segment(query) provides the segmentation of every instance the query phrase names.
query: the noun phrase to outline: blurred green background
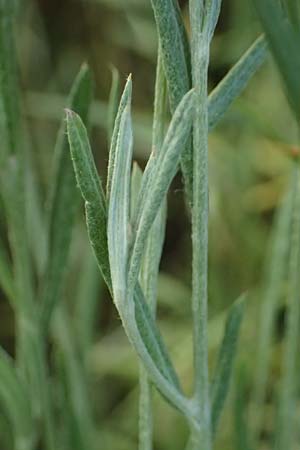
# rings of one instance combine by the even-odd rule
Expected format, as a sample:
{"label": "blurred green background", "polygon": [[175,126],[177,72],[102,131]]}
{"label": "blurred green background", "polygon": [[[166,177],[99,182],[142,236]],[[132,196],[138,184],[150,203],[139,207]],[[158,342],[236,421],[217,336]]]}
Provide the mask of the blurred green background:
{"label": "blurred green background", "polygon": [[[149,0],[28,0],[20,3],[16,33],[23,98],[23,109],[28,128],[33,160],[39,177],[40,195],[43,202],[51,180],[51,163],[57,131],[71,84],[83,61],[88,61],[94,74],[96,99],[91,112],[91,141],[100,174],[105,178],[107,158],[106,124],[112,65],[119,70],[122,82],[132,72],[135,143],[135,156],[142,168],[150,151],[151,123],[157,44],[156,29]],[[252,81],[243,95],[232,107],[210,138],[210,210],[209,299],[211,364],[223,333],[224,319],[228,306],[244,291],[251,293],[243,326],[235,377],[239,392],[250,405],[251,379],[255,367],[256,325],[259,317],[260,291],[266,251],[274,214],[285,188],[289,171],[289,154],[296,141],[296,127],[283,95],[276,70],[270,58]],[[87,293],[84,274],[89,273],[93,279],[88,285],[95,299],[90,317],[94,325],[93,347],[88,355],[89,387],[104,449],[126,450],[136,448],[137,436],[138,365],[121,327],[119,319],[96,270],[89,249],[85,228],[81,219],[75,232],[65,297],[74,320],[75,332],[80,326],[80,291]],[[185,386],[189,390],[192,384],[191,318],[190,309],[191,256],[189,219],[185,209],[181,179],[179,174],[170,189],[166,240],[159,282],[159,322]],[[213,43],[210,71],[210,89],[215,86],[259,34],[260,28],[250,0],[224,0],[221,15]],[[157,450],[182,449],[188,433],[182,419],[155,394],[155,445]],[[231,450],[235,433],[234,418],[237,413],[237,393],[232,389],[219,433],[219,448]],[[14,318],[6,300],[1,293],[0,304],[0,342],[12,354],[14,347]],[[277,356],[283,332],[284,306],[278,311],[277,328],[278,339],[274,348],[271,387],[278,378]],[[267,443],[273,427],[273,401],[266,403],[261,438],[262,450]],[[181,3],[187,27],[187,1]]]}

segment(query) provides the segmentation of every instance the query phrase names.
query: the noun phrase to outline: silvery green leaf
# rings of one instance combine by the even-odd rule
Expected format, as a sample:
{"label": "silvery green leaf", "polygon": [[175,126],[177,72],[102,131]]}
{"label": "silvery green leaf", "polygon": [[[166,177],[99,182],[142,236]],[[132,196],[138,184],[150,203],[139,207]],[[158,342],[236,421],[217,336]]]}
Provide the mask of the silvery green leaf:
{"label": "silvery green leaf", "polygon": [[113,174],[115,162],[115,155],[117,144],[119,130],[122,114],[125,108],[128,103],[128,100],[131,96],[132,88],[132,84],[131,77],[128,77],[128,79],[123,92],[119,105],[118,111],[115,120],[114,125],[114,129],[112,135],[109,155],[109,159],[107,179],[106,194],[108,199],[109,199]]}
{"label": "silvery green leaf", "polygon": [[144,171],[142,178],[139,192],[136,201],[136,206],[133,213],[132,220],[132,225],[135,232],[137,224],[139,222],[142,211],[144,205],[145,197],[149,189],[158,154],[160,153],[165,133],[167,118],[167,92],[166,79],[164,73],[161,47],[159,44],[158,52],[155,90],[154,111],[153,115],[152,136],[152,150]]}
{"label": "silvery green leaf", "polygon": [[[53,310],[58,301],[62,287],[64,278],[65,270],[67,266],[68,257],[75,217],[79,207],[79,202],[80,198],[68,149],[68,140],[66,134],[66,129],[65,120],[63,120],[59,131],[55,151],[54,183],[49,203],[48,253],[43,284],[43,290],[41,304],[41,318],[43,325],[43,330],[47,330]],[[82,117],[84,122],[87,122],[89,108],[92,96],[92,82],[90,70],[86,65],[83,65],[73,85],[68,101],[68,106],[76,111]]]}
{"label": "silvery green leaf", "polygon": [[170,184],[177,170],[179,159],[190,133],[194,111],[194,95],[193,91],[189,91],[183,98],[175,112],[171,122],[161,150],[159,153],[152,178],[151,188],[145,197],[145,202],[137,228],[130,260],[128,280],[129,284],[128,287],[129,291],[134,288],[139,274],[144,247],[151,227],[162,203],[165,198]]}
{"label": "silvery green leaf", "polygon": [[228,317],[226,322],[223,340],[219,352],[211,389],[211,399],[212,407],[211,420],[212,434],[215,435],[227,395],[229,390],[234,361],[235,359],[238,337],[244,310],[245,296],[243,296],[235,302],[228,313]]}
{"label": "silvery green leaf", "polygon": [[177,1],[171,0],[151,0],[157,26],[158,30],[159,39],[162,51],[164,68],[168,85],[171,110],[174,111],[185,93],[189,90],[190,84],[190,76],[188,70],[188,65],[186,60],[185,49],[186,48],[183,37],[183,26],[178,23],[183,20],[178,13],[178,5]]}
{"label": "silvery green leaf", "polygon": [[130,186],[132,155],[132,136],[131,113],[130,108],[131,98],[129,95],[128,103],[125,107],[121,117],[117,142],[115,152],[115,161],[111,184],[110,199],[108,207],[108,215],[107,230],[109,257],[114,301],[118,309],[125,307],[127,285],[126,280],[129,243],[129,218],[130,196]]}
{"label": "silvery green leaf", "polygon": [[208,9],[209,7],[207,18],[207,23],[209,35],[210,40],[212,38],[219,18],[221,7],[222,0],[208,0]]}
{"label": "silvery green leaf", "polygon": [[241,93],[245,88],[252,77],[257,71],[265,60],[267,53],[267,47],[266,42],[263,36],[260,36],[244,54],[223,79],[210,94],[208,100],[209,128],[212,129],[217,125],[231,104]]}
{"label": "silvery green leaf", "polygon": [[[164,70],[167,82],[171,113],[173,114],[180,101],[190,88],[191,84],[190,75],[190,51],[185,30],[177,0],[152,0],[152,5],[154,12],[158,33]],[[190,204],[192,200],[192,159],[190,143],[187,142],[186,150],[181,154],[181,166],[185,183],[185,187]]]}

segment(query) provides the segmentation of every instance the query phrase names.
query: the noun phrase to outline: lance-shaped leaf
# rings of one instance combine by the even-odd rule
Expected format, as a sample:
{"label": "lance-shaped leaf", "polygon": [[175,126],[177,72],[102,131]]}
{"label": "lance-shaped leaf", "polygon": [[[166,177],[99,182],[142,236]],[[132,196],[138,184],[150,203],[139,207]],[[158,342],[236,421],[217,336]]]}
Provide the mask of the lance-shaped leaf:
{"label": "lance-shaped leaf", "polygon": [[139,191],[136,196],[136,205],[132,212],[132,226],[135,231],[140,218],[144,204],[146,195],[149,189],[158,154],[161,150],[162,145],[165,133],[167,118],[167,107],[166,103],[167,101],[167,91],[166,80],[163,67],[163,61],[161,48],[159,44],[158,53],[155,89],[154,112],[153,116],[152,137],[152,151],[143,173]]}
{"label": "lance-shaped leaf", "polygon": [[[49,222],[48,251],[41,306],[41,318],[43,325],[42,329],[46,331],[48,327],[53,310],[58,301],[62,287],[66,268],[71,240],[72,232],[76,214],[78,210],[80,197],[76,186],[76,182],[68,148],[68,142],[65,130],[66,126],[63,120],[58,136],[55,152],[54,186],[51,195],[49,205]],[[89,108],[92,96],[92,81],[89,68],[85,65],[83,65],[73,85],[68,102],[68,106],[80,114],[84,121],[87,121]]]}
{"label": "lance-shaped leaf", "polygon": [[33,450],[35,447],[34,438],[35,440],[35,426],[32,417],[32,412],[30,408],[31,402],[27,390],[12,361],[8,355],[0,348],[0,401],[6,410],[11,421],[14,431],[15,450]]}
{"label": "lance-shaped leaf", "polygon": [[129,273],[128,277],[129,283],[128,288],[130,292],[135,286],[140,269],[143,252],[149,231],[154,221],[160,207],[166,195],[171,182],[177,170],[179,159],[189,136],[192,124],[194,109],[194,95],[193,91],[189,91],[184,97],[176,110],[169,127],[163,146],[157,158],[156,166],[152,178],[151,188],[145,198],[145,202],[137,228],[130,260]]}
{"label": "lance-shaped leaf", "polygon": [[234,360],[236,354],[237,342],[244,309],[245,296],[243,296],[235,302],[231,308],[226,323],[223,340],[220,348],[211,390],[211,399],[212,407],[211,420],[212,434],[215,434],[229,389]]}
{"label": "lance-shaped leaf", "polygon": [[[189,45],[177,0],[151,0],[157,27],[164,69],[167,82],[171,113],[174,113],[176,108],[183,97],[187,93],[191,86],[190,73],[190,52]],[[190,203],[192,199],[192,157],[190,143],[187,143],[186,151],[181,154],[181,166],[184,178],[186,190]]]}
{"label": "lance-shaped leaf", "polygon": [[86,217],[89,237],[103,277],[108,286],[111,287],[110,271],[109,267],[108,256],[106,225],[107,224],[106,201],[101,181],[97,172],[89,142],[86,129],[80,117],[74,112],[67,110],[67,128],[71,154],[77,182],[85,201]]}
{"label": "lance-shaped leaf", "polygon": [[122,95],[117,113],[114,124],[115,124],[113,133],[112,134],[110,150],[109,155],[109,159],[107,179],[107,183],[106,190],[107,198],[109,199],[113,174],[114,170],[115,160],[115,156],[117,146],[118,134],[120,126],[121,118],[125,108],[128,104],[128,100],[131,96],[132,86],[131,77],[129,76]]}
{"label": "lance-shaped leaf", "polygon": [[280,0],[254,0],[258,14],[270,45],[271,50],[284,83],[286,92],[289,102],[297,117],[298,121],[300,120],[300,85],[299,81],[300,65],[300,54],[299,50],[300,42],[300,33],[289,20],[282,7]]}
{"label": "lance-shaped leaf", "polygon": [[244,54],[223,79],[210,94],[208,100],[208,118],[210,131],[216,126],[228,109],[232,103],[242,92],[246,87],[249,81],[261,66],[266,58],[267,52],[267,45],[263,36],[260,36]]}
{"label": "lance-shaped leaf", "polygon": [[184,95],[189,89],[190,85],[190,81],[185,52],[186,46],[184,42],[183,25],[179,25],[179,20],[182,20],[178,11],[178,5],[177,1],[171,0],[152,0],[152,5],[158,30],[159,39],[162,51],[164,68],[168,85],[171,110],[174,111]]}
{"label": "lance-shaped leaf", "polygon": [[115,153],[115,165],[112,178],[110,197],[108,208],[108,220],[107,229],[109,256],[114,301],[118,309],[126,307],[126,296],[127,286],[126,282],[128,251],[129,247],[129,215],[130,193],[131,164],[132,160],[132,131],[130,105],[131,105],[131,97],[128,97],[128,102],[121,116],[118,138]]}

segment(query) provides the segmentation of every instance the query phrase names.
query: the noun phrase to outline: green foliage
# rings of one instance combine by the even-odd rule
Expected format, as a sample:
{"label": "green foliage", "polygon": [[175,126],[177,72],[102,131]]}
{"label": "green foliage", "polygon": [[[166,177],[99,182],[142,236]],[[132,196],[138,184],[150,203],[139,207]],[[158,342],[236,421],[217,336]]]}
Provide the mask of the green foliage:
{"label": "green foliage", "polygon": [[[33,93],[21,97],[17,56],[14,26],[16,15],[25,13],[21,3],[0,0],[0,71],[1,201],[0,284],[15,319],[15,351],[8,345],[13,357],[0,348],[0,431],[0,442],[10,450],[96,450],[104,448],[133,449],[137,439],[140,450],[151,450],[155,447],[196,450],[263,448],[264,414],[269,379],[277,397],[276,426],[269,441],[275,450],[292,449],[297,442],[296,421],[299,392],[297,377],[300,310],[299,305],[300,222],[299,165],[297,147],[293,151],[293,163],[281,155],[278,159],[285,169],[279,170],[274,161],[265,161],[257,180],[273,179],[275,173],[292,174],[285,199],[277,212],[258,295],[252,295],[259,278],[237,280],[238,290],[248,292],[227,308],[225,291],[221,307],[216,307],[214,288],[209,280],[219,269],[225,286],[233,258],[227,262],[228,249],[248,240],[252,244],[234,250],[236,260],[233,272],[242,261],[245,267],[265,238],[269,217],[260,216],[260,223],[253,225],[247,198],[257,160],[245,150],[255,148],[247,142],[249,130],[254,124],[268,136],[262,112],[257,111],[256,121],[252,120],[246,100],[240,100],[238,121],[236,108],[229,111],[227,129],[208,138],[266,59],[268,42],[283,79],[290,104],[299,123],[299,38],[300,10],[298,1],[255,1],[266,36],[257,39],[212,91],[208,92],[209,68],[214,57],[232,65],[226,49],[228,36],[219,35],[215,47],[211,46],[221,9],[221,0],[190,0],[182,11],[177,0],[121,1],[94,0],[102,5],[104,17],[111,10],[124,21],[124,12],[132,33],[131,51],[139,53],[154,29],[153,11],[158,37],[152,133],[149,115],[135,112],[136,81],[134,94],[130,75],[121,94],[121,73],[113,67],[109,102],[92,102],[92,74],[87,64],[82,66],[67,99],[61,96],[66,113],[61,123],[54,151],[46,162],[47,182],[39,183],[43,177],[33,155],[23,112],[30,108],[30,99],[39,98],[34,107],[36,116],[44,109],[40,96]],[[191,255],[185,240],[183,246],[192,267],[191,288],[187,286],[189,266],[181,253],[173,259],[174,274],[165,275],[160,268],[165,243],[177,236],[167,224],[173,215],[181,215],[171,205],[178,191],[172,192],[167,210],[169,187],[176,186],[178,169],[182,170],[186,213],[181,214],[191,225]],[[106,188],[98,171],[99,154],[93,154],[88,131],[90,111],[93,122],[105,129],[109,148]],[[80,194],[83,199],[88,236],[93,252],[89,251],[79,222]],[[95,344],[96,328],[106,320],[114,322],[108,337]],[[152,134],[151,150],[143,171],[133,162],[135,149],[144,156]],[[135,389],[126,395],[138,377],[133,360],[139,363],[139,397],[138,422],[135,416]],[[281,337],[276,335],[276,320],[282,303],[286,316]],[[104,283],[113,301],[112,306],[102,300],[99,322],[99,293]],[[217,249],[211,249],[208,230],[214,228],[218,214]],[[234,136],[234,147],[241,147],[241,157],[227,147],[230,134]],[[116,373],[122,379],[113,395],[108,391]],[[280,369],[273,372],[279,381],[270,379],[273,352]],[[217,266],[214,262],[214,251],[220,252],[224,261]],[[257,339],[256,324],[253,311],[260,309]],[[122,326],[132,348],[118,334]],[[132,420],[138,424],[138,440],[132,431]],[[123,31],[115,24],[114,29],[121,43]],[[144,55],[149,59],[155,43],[151,43]],[[116,307],[119,322],[115,322],[110,307]],[[211,372],[211,354],[216,352],[216,364]],[[278,358],[276,336],[280,343],[282,358]],[[52,115],[48,102],[45,106],[47,118]],[[251,350],[257,353],[253,367]],[[162,270],[169,255],[167,246]],[[237,186],[245,186],[248,190],[239,192]],[[121,425],[122,413],[126,418],[126,425]],[[54,168],[48,177],[49,162]],[[241,215],[246,217],[234,228]],[[251,260],[257,272],[257,259]],[[155,396],[153,386],[161,395]]]}

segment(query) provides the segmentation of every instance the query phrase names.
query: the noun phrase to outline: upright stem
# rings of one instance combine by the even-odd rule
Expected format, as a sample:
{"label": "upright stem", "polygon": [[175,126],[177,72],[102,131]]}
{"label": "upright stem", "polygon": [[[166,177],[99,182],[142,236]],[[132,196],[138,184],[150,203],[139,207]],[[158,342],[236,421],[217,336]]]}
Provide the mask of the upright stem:
{"label": "upright stem", "polygon": [[208,264],[208,128],[207,85],[209,54],[209,40],[203,29],[203,12],[199,0],[191,0],[190,8],[192,39],[191,43],[192,55],[192,68],[193,82],[196,98],[196,107],[193,132],[193,193],[192,226],[193,264],[192,271],[192,299],[193,321],[195,381],[195,390],[194,397],[196,422],[192,425],[191,448],[195,450],[211,450],[210,413],[208,367],[207,322],[207,286]]}
{"label": "upright stem", "polygon": [[[144,262],[141,274],[141,282],[146,299],[149,304],[153,316],[156,316],[157,290],[157,282],[160,260],[164,238],[165,219],[164,210],[165,204],[160,211],[152,227],[147,243],[145,253]],[[151,384],[148,377],[147,372],[144,367],[140,364],[140,375],[139,379],[140,385],[139,414],[139,450],[153,450],[153,422],[152,399],[152,393]],[[161,48],[159,43],[158,53],[155,92],[154,111],[152,141],[152,153],[157,156],[161,148],[164,136],[166,120],[166,82],[163,68]]]}

